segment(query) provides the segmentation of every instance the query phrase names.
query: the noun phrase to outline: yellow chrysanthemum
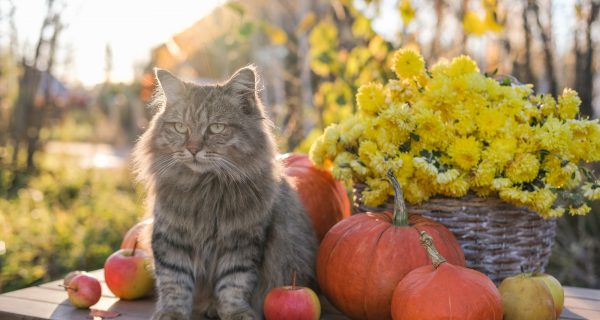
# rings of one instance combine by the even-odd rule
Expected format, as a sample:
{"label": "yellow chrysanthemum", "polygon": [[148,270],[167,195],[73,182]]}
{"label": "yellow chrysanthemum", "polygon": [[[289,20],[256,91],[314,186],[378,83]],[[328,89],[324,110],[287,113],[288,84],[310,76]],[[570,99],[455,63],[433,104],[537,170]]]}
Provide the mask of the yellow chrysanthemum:
{"label": "yellow chrysanthemum", "polygon": [[321,135],[321,136],[317,138],[313,144],[311,146],[309,152],[309,157],[313,163],[314,163],[319,166],[323,166],[324,164],[325,158],[324,143],[324,136]]}
{"label": "yellow chrysanthemum", "polygon": [[539,160],[537,156],[529,153],[523,154],[517,154],[513,160],[508,164],[505,170],[506,177],[516,183],[529,182],[534,180],[537,176],[539,171],[540,165]]}
{"label": "yellow chrysanthemum", "polygon": [[483,159],[490,161],[494,163],[499,166],[504,166],[508,161],[512,160],[516,151],[517,147],[517,143],[515,139],[505,138],[499,138],[491,141],[490,145],[486,149],[483,153]]}
{"label": "yellow chrysanthemum", "polygon": [[468,182],[463,175],[454,179],[448,183],[439,185],[438,187],[441,194],[451,197],[460,197],[464,196],[468,193],[470,186]]}
{"label": "yellow chrysanthemum", "polygon": [[464,170],[468,170],[477,165],[480,159],[481,153],[481,143],[474,137],[461,137],[463,138],[458,138],[452,142],[448,149],[448,154],[456,165],[460,168]]}
{"label": "yellow chrysanthemum", "polygon": [[540,95],[536,97],[536,100],[539,100],[541,104],[540,103],[540,108],[541,112],[544,117],[548,117],[554,115],[556,115],[558,112],[557,104],[555,99],[550,95],[546,94],[547,95]]}
{"label": "yellow chrysanthemum", "polygon": [[414,170],[413,158],[410,154],[406,153],[402,153],[394,159],[401,165],[393,170],[395,176],[402,184],[406,183],[413,174]]}
{"label": "yellow chrysanthemum", "polygon": [[352,116],[347,118],[339,124],[340,136],[340,140],[344,145],[349,146],[353,146],[357,145],[358,140],[361,135],[365,129],[364,123],[356,116]]}
{"label": "yellow chrysanthemum", "polygon": [[415,169],[426,177],[437,177],[438,173],[438,170],[436,166],[431,163],[428,162],[426,158],[420,157],[416,157],[412,161]]}
{"label": "yellow chrysanthemum", "polygon": [[403,189],[403,191],[406,201],[413,204],[418,204],[424,201],[428,200],[431,195],[431,188],[426,185],[422,182],[416,181],[409,181]]}
{"label": "yellow chrysanthemum", "polygon": [[591,211],[591,209],[587,204],[583,204],[582,206],[576,207],[570,206],[569,209],[569,214],[574,216],[577,215],[585,215]]}
{"label": "yellow chrysanthemum", "polygon": [[324,134],[324,139],[323,141],[325,153],[327,157],[332,158],[336,155],[338,148],[338,143],[340,139],[340,132],[338,124],[332,124],[325,129]]}
{"label": "yellow chrysanthemum", "polygon": [[433,147],[445,145],[447,143],[448,133],[445,129],[444,124],[439,113],[435,113],[429,109],[420,108],[414,115],[414,122],[416,126],[414,132],[420,141],[427,147]]}
{"label": "yellow chrysanthemum", "polygon": [[500,129],[504,126],[506,119],[504,115],[496,110],[484,107],[480,111],[476,117],[476,122],[479,133],[483,139],[490,139],[495,137],[499,133]]}
{"label": "yellow chrysanthemum", "polygon": [[457,169],[451,169],[444,172],[440,173],[436,176],[436,182],[441,185],[450,183],[459,177],[460,173]]}
{"label": "yellow chrysanthemum", "polygon": [[372,141],[368,140],[366,140],[361,142],[358,151],[359,159],[364,163],[367,165],[370,165],[372,157],[381,155],[381,153],[378,148],[376,143]]}
{"label": "yellow chrysanthemum", "polygon": [[385,96],[383,91],[383,87],[381,84],[373,83],[369,83],[369,84],[361,86],[358,90],[356,97],[359,110],[360,110],[366,114],[371,115],[376,114],[385,104]]}
{"label": "yellow chrysanthemum", "polygon": [[572,163],[568,163],[564,166],[562,161],[558,158],[554,156],[547,156],[544,160],[543,164],[543,168],[546,173],[544,180],[546,184],[552,187],[558,188],[562,188],[568,185],[574,173],[577,168]]}
{"label": "yellow chrysanthemum", "polygon": [[555,201],[557,197],[556,193],[553,192],[549,189],[543,188],[537,190],[533,192],[532,198],[530,204],[533,209],[537,212],[548,212]]}
{"label": "yellow chrysanthemum", "polygon": [[513,183],[510,179],[506,178],[494,178],[492,182],[492,189],[495,191],[499,191],[510,187],[514,184]]}
{"label": "yellow chrysanthemum", "polygon": [[394,53],[393,60],[393,70],[396,74],[398,78],[403,79],[407,79],[421,75],[425,70],[425,62],[422,56],[417,52],[411,49],[400,49]]}
{"label": "yellow chrysanthemum", "polygon": [[549,218],[558,218],[563,216],[566,210],[565,208],[561,207],[556,207],[558,208],[553,208],[547,211],[542,213],[544,217]]}
{"label": "yellow chrysanthemum", "polygon": [[475,61],[469,57],[464,55],[462,55],[453,59],[449,65],[447,71],[447,75],[451,77],[457,77],[475,73],[479,73],[479,69]]}
{"label": "yellow chrysanthemum", "polygon": [[596,200],[600,199],[600,181],[595,181],[594,183],[590,182],[583,184],[582,189],[583,195],[589,200]]}
{"label": "yellow chrysanthemum", "polygon": [[486,186],[490,186],[493,182],[498,170],[494,163],[486,160],[481,162],[475,171],[475,174],[473,178],[473,184],[479,187]]}
{"label": "yellow chrysanthemum", "polygon": [[473,11],[467,11],[464,16],[463,21],[463,27],[466,33],[472,34],[478,36],[483,35],[487,30],[487,26],[484,19],[480,18],[478,14]]}
{"label": "yellow chrysanthemum", "polygon": [[411,4],[409,0],[403,0],[400,2],[399,9],[400,13],[402,21],[403,21],[403,25],[406,26],[414,19],[416,12],[416,11]]}
{"label": "yellow chrysanthemum", "polygon": [[581,100],[578,95],[576,91],[568,88],[564,88],[562,95],[558,99],[558,115],[562,120],[569,119],[573,119],[579,112],[579,105],[581,104]]}
{"label": "yellow chrysanthemum", "polygon": [[367,179],[366,183],[368,188],[362,192],[362,199],[364,204],[375,207],[380,205],[385,202],[388,198],[389,194],[392,190],[389,183],[385,180],[381,179]]}
{"label": "yellow chrysanthemum", "polygon": [[499,191],[499,197],[503,200],[510,203],[520,206],[526,206],[532,202],[532,196],[531,192],[525,191],[520,189],[516,187],[512,187],[510,188],[506,188]]}
{"label": "yellow chrysanthemum", "polygon": [[561,154],[565,156],[569,154],[569,148],[572,138],[572,132],[567,124],[556,118],[550,116],[546,121],[540,130],[537,131],[537,140],[539,141],[541,148],[557,154]]}

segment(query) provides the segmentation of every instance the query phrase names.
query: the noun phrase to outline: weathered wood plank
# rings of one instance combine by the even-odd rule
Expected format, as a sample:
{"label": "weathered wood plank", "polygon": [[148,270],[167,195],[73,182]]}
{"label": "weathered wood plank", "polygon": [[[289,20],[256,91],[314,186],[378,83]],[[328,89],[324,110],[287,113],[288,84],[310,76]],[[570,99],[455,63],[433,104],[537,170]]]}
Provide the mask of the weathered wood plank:
{"label": "weathered wood plank", "polygon": [[599,301],[600,303],[600,290],[594,289],[581,288],[577,287],[571,287],[567,286],[563,288],[565,292],[565,297],[582,298]]}
{"label": "weathered wood plank", "polygon": [[[27,288],[0,295],[0,320],[11,319],[30,320],[34,319],[89,320],[89,310],[80,310],[73,307],[68,300],[67,293],[58,285],[62,283],[62,279],[33,287]],[[150,318],[155,308],[155,299],[148,299],[133,301],[123,301],[116,298],[107,287],[104,279],[103,270],[97,270],[92,272],[102,283],[102,299],[92,308],[115,311],[122,314],[121,319],[141,320]],[[600,290],[571,287],[565,287],[565,309],[561,315],[560,319],[576,320],[591,319],[600,319]]]}
{"label": "weathered wood plank", "polygon": [[590,310],[575,308],[571,308],[570,306],[570,308],[563,310],[560,319],[579,320],[585,319],[587,320],[591,320],[600,319],[600,312],[595,310]]}

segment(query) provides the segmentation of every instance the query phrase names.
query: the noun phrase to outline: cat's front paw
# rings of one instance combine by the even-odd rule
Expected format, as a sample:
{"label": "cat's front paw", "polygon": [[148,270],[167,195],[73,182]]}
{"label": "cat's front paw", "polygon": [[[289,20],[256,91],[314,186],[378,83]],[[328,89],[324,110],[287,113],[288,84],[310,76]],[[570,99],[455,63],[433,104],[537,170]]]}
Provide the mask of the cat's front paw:
{"label": "cat's front paw", "polygon": [[153,320],[186,320],[189,318],[184,315],[180,313],[176,312],[169,312],[171,311],[164,312],[158,311],[153,314],[152,319]]}
{"label": "cat's front paw", "polygon": [[234,314],[227,316],[221,318],[224,320],[256,320],[260,319],[260,318],[257,313],[253,310],[252,309],[248,309],[248,310],[241,311]]}

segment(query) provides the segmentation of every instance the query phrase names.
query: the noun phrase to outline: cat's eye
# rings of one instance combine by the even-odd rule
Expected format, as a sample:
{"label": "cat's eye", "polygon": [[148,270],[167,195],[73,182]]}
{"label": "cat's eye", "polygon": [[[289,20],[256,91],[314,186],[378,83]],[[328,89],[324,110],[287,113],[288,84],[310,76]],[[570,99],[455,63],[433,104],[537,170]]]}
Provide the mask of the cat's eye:
{"label": "cat's eye", "polygon": [[214,123],[209,126],[209,131],[214,134],[217,134],[223,132],[225,128],[225,125],[221,123]]}
{"label": "cat's eye", "polygon": [[180,122],[175,122],[174,125],[175,130],[180,133],[183,134],[187,133],[188,131],[188,129],[186,125]]}

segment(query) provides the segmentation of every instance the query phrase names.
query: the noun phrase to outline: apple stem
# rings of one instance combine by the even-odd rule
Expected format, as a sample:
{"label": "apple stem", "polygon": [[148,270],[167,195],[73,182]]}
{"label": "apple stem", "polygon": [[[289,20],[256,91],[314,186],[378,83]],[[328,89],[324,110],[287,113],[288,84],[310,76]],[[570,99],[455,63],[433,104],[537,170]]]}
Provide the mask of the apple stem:
{"label": "apple stem", "polygon": [[77,289],[70,286],[61,285],[59,284],[58,286],[62,287],[66,290],[70,290],[77,291]]}
{"label": "apple stem", "polygon": [[135,256],[135,252],[137,247],[138,241],[138,237],[136,236],[133,247],[131,255],[134,256]]}
{"label": "apple stem", "polygon": [[295,290],[296,284],[296,271],[293,271],[292,280],[292,290]]}

